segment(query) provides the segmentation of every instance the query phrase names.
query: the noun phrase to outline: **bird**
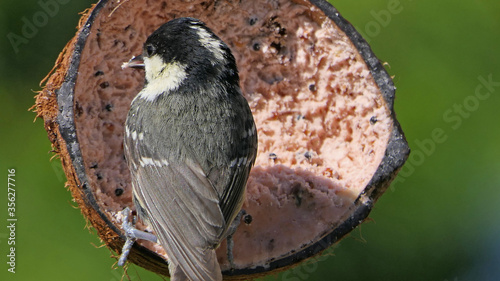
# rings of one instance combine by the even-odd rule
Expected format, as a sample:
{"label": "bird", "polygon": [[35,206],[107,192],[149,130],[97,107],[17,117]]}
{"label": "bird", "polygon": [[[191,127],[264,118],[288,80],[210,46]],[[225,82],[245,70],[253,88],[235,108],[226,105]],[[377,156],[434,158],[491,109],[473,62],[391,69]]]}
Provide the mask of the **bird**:
{"label": "bird", "polygon": [[180,17],[163,24],[148,37],[143,46],[143,53],[129,61],[124,67],[144,68],[145,82],[143,89],[133,99],[125,122],[124,153],[130,172],[134,205],[138,216],[150,228],[167,254],[171,281],[190,280],[195,281],[223,280],[215,250],[230,233],[230,227],[243,206],[248,178],[255,161],[258,143],[257,131],[250,107],[240,88],[237,65],[229,47],[202,21],[189,17]]}

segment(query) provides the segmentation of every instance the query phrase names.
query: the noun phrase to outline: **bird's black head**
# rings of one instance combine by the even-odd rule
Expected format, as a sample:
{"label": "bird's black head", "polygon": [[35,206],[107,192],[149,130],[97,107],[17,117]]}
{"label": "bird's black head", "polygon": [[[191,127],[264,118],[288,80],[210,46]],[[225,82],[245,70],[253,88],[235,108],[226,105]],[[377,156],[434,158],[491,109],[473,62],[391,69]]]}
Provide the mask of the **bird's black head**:
{"label": "bird's black head", "polygon": [[148,83],[157,78],[179,81],[191,78],[196,79],[198,83],[208,82],[201,80],[206,79],[210,82],[216,80],[239,82],[235,60],[228,46],[218,37],[202,22],[196,19],[186,17],[172,20],[164,24],[149,36],[144,45],[142,54],[146,71],[146,79]]}

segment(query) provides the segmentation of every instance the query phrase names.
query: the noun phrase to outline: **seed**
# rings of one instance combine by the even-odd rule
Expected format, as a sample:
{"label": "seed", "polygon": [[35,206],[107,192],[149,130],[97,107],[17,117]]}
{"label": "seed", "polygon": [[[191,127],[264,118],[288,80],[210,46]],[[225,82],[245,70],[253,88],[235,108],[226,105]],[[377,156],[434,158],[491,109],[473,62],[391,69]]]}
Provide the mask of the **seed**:
{"label": "seed", "polygon": [[249,224],[251,223],[253,219],[251,215],[248,214],[244,216],[244,223],[248,225]]}
{"label": "seed", "polygon": [[115,195],[117,196],[121,196],[123,194],[124,190],[122,188],[119,188],[115,189]]}

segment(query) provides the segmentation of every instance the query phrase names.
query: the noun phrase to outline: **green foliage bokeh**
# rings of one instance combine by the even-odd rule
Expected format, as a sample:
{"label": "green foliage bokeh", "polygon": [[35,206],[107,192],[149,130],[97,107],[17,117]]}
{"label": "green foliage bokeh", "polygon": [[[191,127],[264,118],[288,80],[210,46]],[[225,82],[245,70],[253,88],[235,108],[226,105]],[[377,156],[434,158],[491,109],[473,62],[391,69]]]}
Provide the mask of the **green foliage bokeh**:
{"label": "green foliage bokeh", "polygon": [[[499,131],[500,51],[500,2],[491,0],[464,1],[394,0],[338,0],[332,3],[365,37],[380,60],[384,61],[397,86],[395,109],[413,153],[397,180],[379,201],[370,215],[371,220],[354,231],[319,262],[310,262],[285,273],[265,278],[265,280],[458,280],[500,280],[500,190]],[[101,244],[96,234],[85,229],[85,221],[64,186],[65,179],[58,160],[50,161],[50,145],[41,119],[33,123],[35,115],[27,111],[34,102],[35,91],[40,90],[39,82],[52,67],[59,53],[74,33],[81,12],[92,4],[90,0],[80,1],[58,0],[58,10],[28,39],[17,47],[11,44],[8,33],[21,34],[23,25],[42,9],[39,0],[3,0],[0,4],[0,183],[0,280],[120,280],[123,269],[111,269],[114,261],[105,247],[97,248]],[[7,169],[16,168],[16,274],[7,272],[8,237],[7,220]],[[162,280],[157,276],[132,265],[129,271],[131,280]]]}

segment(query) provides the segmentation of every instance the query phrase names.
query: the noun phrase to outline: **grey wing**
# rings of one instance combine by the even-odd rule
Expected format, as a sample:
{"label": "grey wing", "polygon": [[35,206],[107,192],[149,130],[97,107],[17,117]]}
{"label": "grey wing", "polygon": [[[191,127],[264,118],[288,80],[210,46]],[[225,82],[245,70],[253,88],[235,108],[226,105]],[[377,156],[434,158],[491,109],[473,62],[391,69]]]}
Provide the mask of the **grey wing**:
{"label": "grey wing", "polygon": [[234,176],[230,177],[231,181],[228,187],[224,191],[221,195],[220,201],[219,205],[226,223],[226,230],[230,225],[233,220],[241,208],[241,206],[243,203],[246,184],[250,170],[253,163],[248,163],[234,169],[233,175]]}
{"label": "grey wing", "polygon": [[[245,190],[250,171],[255,161],[257,150],[257,133],[253,117],[245,100],[243,110],[247,110],[246,114],[247,118],[243,123],[245,133],[239,141],[235,142],[235,146],[232,150],[234,153],[232,162],[227,166],[220,169],[211,170],[208,177],[220,194],[220,207],[226,223],[226,227],[225,232],[241,208],[244,200]],[[226,234],[223,234],[223,239]],[[229,171],[227,173],[222,171]]]}
{"label": "grey wing", "polygon": [[213,248],[218,244],[221,234],[225,226],[224,218],[218,204],[219,200],[216,192],[198,165],[194,163],[169,163],[165,160],[160,161],[145,157],[136,168],[134,180],[134,194],[144,208],[152,226],[162,246],[166,251],[169,257],[169,262],[175,266],[180,266],[185,274],[192,280],[217,280],[220,271]]}

